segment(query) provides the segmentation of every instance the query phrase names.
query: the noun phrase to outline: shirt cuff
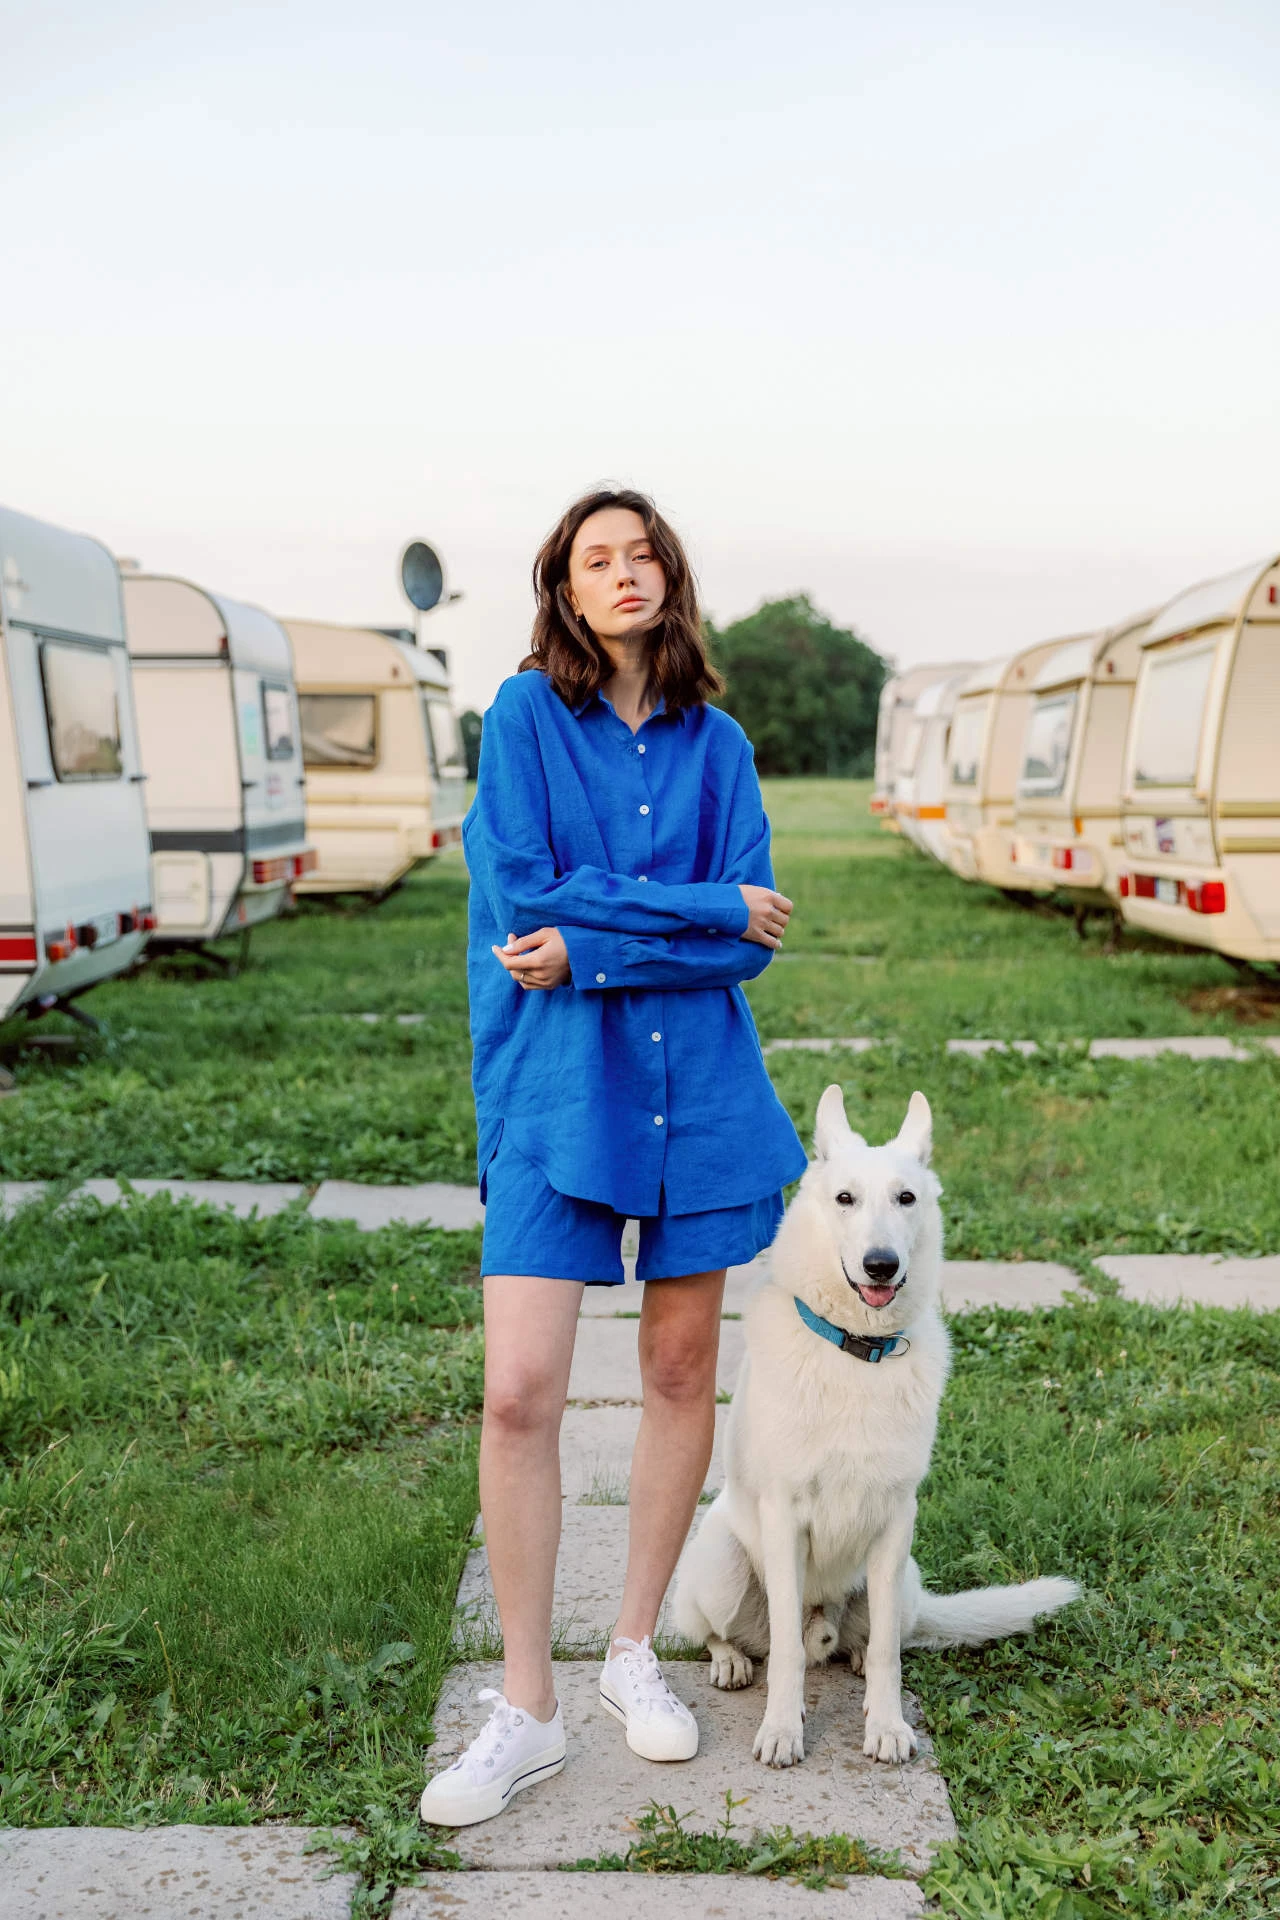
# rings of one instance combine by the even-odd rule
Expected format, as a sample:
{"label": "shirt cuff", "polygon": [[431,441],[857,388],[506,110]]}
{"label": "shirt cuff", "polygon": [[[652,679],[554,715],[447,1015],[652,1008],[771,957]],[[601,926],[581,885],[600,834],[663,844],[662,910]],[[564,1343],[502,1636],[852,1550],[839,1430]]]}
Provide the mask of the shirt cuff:
{"label": "shirt cuff", "polygon": [[574,926],[561,926],[559,930],[569,957],[572,985],[577,990],[599,991],[623,984],[618,962],[619,942],[616,935]]}
{"label": "shirt cuff", "polygon": [[693,883],[688,889],[693,900],[693,919],[695,925],[705,932],[740,938],[749,925],[749,911],[739,886],[733,883]]}

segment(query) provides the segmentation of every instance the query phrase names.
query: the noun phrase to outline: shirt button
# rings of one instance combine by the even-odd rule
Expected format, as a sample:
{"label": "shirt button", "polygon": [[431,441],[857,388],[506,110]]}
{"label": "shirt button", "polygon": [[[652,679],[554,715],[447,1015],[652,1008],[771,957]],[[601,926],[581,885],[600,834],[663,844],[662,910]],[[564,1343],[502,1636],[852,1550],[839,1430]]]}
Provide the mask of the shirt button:
{"label": "shirt button", "polygon": [[603,972],[597,972],[596,979],[597,983],[602,984],[606,982],[606,974]]}
{"label": "shirt button", "polygon": [[642,804],[639,808],[640,815],[648,815],[650,811],[650,807],[646,804]]}
{"label": "shirt button", "polygon": [[641,884],[647,882],[648,876],[644,874],[638,875],[638,880]]}
{"label": "shirt button", "polygon": [[654,1031],[651,1035],[651,1040],[654,1042],[658,1042],[661,1040],[662,1036],[660,1031]]}
{"label": "shirt button", "polygon": [[654,1125],[661,1127],[664,1123],[663,1116],[659,1115],[654,1117]]}
{"label": "shirt button", "polygon": [[637,752],[643,755],[646,751],[646,746],[641,742],[637,747]]}

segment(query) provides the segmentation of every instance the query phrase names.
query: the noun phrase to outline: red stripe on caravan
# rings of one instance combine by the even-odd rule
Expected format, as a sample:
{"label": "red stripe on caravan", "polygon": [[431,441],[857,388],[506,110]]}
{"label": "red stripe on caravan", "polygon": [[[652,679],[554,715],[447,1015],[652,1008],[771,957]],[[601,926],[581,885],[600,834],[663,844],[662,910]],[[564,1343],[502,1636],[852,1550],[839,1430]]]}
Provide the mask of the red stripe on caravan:
{"label": "red stripe on caravan", "polygon": [[34,934],[10,935],[0,933],[0,965],[25,965],[35,967],[38,959],[37,943]]}

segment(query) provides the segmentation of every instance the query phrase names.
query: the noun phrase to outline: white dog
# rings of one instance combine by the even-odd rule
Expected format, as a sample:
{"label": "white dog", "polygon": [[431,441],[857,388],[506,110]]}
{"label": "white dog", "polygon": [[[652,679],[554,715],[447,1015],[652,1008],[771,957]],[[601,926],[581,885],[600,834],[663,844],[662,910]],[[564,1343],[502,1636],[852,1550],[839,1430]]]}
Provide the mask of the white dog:
{"label": "white dog", "polygon": [[914,1093],[897,1139],[874,1149],[849,1127],[840,1086],[827,1087],[817,1110],[815,1153],[772,1248],[771,1280],[751,1302],[746,1319],[746,1353],[727,1422],[727,1485],[707,1511],[685,1559],[674,1602],[675,1628],[710,1649],[712,1683],[729,1689],[751,1684],[754,1658],[769,1654],[767,1705],[753,1751],[766,1764],[785,1767],[803,1759],[804,1671],[842,1647],[865,1678],[865,1754],[880,1761],[903,1762],[918,1744],[902,1713],[900,1648],[973,1645],[1022,1630],[1079,1596],[1075,1583],[1056,1577],[944,1596],[925,1593],[911,1551],[918,1485],[927,1473],[949,1358],[948,1340],[938,1309],[942,1240],[939,1184],[928,1168],[932,1115],[923,1094]]}

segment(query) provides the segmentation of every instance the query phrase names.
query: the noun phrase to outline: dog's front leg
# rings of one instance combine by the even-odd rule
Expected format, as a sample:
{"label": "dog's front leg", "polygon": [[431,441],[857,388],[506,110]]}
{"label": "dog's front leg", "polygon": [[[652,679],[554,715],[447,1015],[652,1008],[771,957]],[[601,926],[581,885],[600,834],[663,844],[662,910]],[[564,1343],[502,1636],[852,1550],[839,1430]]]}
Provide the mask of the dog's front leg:
{"label": "dog's front leg", "polygon": [[901,1698],[901,1627],[903,1583],[911,1548],[916,1510],[914,1494],[873,1545],[868,1556],[866,1596],[869,1615],[869,1630],[865,1658],[865,1723],[864,1754],[876,1760],[901,1763],[917,1751],[917,1738],[903,1717]]}
{"label": "dog's front leg", "polygon": [[807,1538],[788,1500],[761,1501],[760,1513],[763,1581],[767,1598],[770,1642],[765,1716],[754,1740],[754,1757],[773,1767],[786,1767],[803,1759],[804,1682],[806,1661],[803,1633],[804,1576],[808,1549]]}

